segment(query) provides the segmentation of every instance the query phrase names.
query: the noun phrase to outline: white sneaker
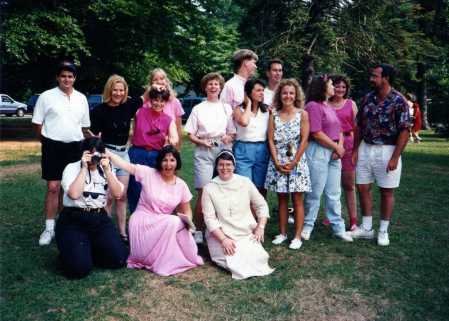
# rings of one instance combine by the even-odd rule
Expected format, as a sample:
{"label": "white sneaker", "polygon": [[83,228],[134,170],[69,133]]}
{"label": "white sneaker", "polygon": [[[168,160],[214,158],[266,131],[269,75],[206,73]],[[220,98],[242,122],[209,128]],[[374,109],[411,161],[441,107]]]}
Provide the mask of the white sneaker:
{"label": "white sneaker", "polygon": [[276,236],[275,237],[272,242],[272,244],[279,245],[285,241],[287,240],[287,235],[280,234]]}
{"label": "white sneaker", "polygon": [[294,224],[295,222],[293,215],[289,215],[288,219],[288,223],[290,224]]}
{"label": "white sneaker", "polygon": [[203,244],[204,240],[203,239],[203,233],[201,231],[197,231],[195,232],[194,232],[193,236],[196,244]]}
{"label": "white sneaker", "polygon": [[350,232],[352,237],[352,238],[357,239],[361,238],[364,239],[373,239],[375,231],[372,229],[368,231],[369,230],[364,229],[362,225],[359,225],[355,230]]}
{"label": "white sneaker", "polygon": [[40,247],[41,246],[49,245],[54,237],[55,235],[55,234],[54,230],[49,230],[45,229],[40,236],[39,243]]}
{"label": "white sneaker", "polygon": [[390,243],[389,239],[388,232],[383,232],[379,231],[377,238],[377,244],[380,246],[388,246]]}
{"label": "white sneaker", "polygon": [[289,246],[290,249],[294,249],[295,250],[300,249],[302,245],[302,241],[300,239],[294,238],[291,242]]}
{"label": "white sneaker", "polygon": [[303,239],[307,241],[310,239],[311,233],[313,231],[303,230],[302,229],[301,235],[302,239]]}
{"label": "white sneaker", "polygon": [[349,242],[353,242],[353,238],[352,238],[350,233],[345,231],[346,232],[338,233],[340,234],[335,234],[335,236],[343,241]]}

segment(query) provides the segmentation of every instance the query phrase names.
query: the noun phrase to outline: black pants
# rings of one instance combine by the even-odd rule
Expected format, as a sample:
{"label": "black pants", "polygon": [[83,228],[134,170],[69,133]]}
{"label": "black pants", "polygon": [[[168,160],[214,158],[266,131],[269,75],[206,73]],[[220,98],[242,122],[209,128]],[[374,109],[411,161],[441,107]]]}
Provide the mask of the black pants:
{"label": "black pants", "polygon": [[117,269],[125,266],[128,255],[128,250],[121,240],[117,230],[108,215],[103,209],[98,213],[86,212],[81,209],[65,207],[60,214],[56,226],[56,241],[65,274],[69,277],[74,278],[81,278],[87,276],[92,269],[94,264],[99,267]]}

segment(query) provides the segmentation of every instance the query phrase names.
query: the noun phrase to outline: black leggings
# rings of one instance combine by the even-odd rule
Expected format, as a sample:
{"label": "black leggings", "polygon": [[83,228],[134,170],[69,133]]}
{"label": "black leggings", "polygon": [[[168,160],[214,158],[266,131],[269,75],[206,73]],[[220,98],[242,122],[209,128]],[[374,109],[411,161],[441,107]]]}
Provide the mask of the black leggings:
{"label": "black leggings", "polygon": [[110,268],[114,269],[124,267],[128,256],[128,250],[122,241],[114,225],[103,208],[99,213],[86,212],[81,209],[65,207],[60,214],[56,226],[56,241],[65,274],[71,278],[82,278],[89,274],[94,265],[104,268]]}

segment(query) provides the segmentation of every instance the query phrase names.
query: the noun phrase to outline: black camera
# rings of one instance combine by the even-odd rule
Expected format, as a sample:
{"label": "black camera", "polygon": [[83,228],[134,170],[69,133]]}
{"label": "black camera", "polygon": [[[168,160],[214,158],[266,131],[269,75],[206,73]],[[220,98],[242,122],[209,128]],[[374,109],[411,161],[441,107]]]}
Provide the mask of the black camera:
{"label": "black camera", "polygon": [[101,154],[99,152],[95,152],[95,154],[94,152],[91,158],[91,162],[95,164],[99,164],[102,158]]}

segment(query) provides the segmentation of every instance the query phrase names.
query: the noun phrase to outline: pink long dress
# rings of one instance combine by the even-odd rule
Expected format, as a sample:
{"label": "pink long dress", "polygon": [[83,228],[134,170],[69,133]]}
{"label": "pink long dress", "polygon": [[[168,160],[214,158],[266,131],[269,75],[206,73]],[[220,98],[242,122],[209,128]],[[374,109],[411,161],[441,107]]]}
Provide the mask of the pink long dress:
{"label": "pink long dress", "polygon": [[181,219],[171,214],[179,204],[190,201],[192,197],[187,185],[182,179],[177,178],[174,185],[166,184],[155,169],[142,165],[136,165],[135,179],[142,184],[142,190],[137,208],[130,218],[129,224],[130,246],[130,254],[128,258],[128,268],[142,268],[147,269],[159,275],[166,276],[182,272],[203,264],[203,260],[198,254],[197,246],[191,234],[187,229]]}

